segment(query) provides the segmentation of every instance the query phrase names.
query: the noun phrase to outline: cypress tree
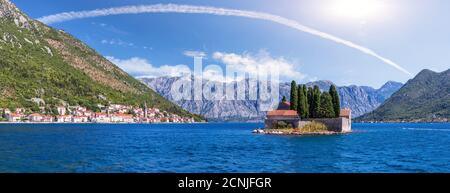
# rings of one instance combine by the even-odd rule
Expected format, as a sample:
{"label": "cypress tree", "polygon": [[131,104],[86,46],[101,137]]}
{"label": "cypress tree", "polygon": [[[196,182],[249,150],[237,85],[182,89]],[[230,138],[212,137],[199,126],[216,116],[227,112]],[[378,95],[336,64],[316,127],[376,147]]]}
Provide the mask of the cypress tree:
{"label": "cypress tree", "polygon": [[302,94],[301,85],[298,85],[297,90],[298,95],[297,108],[296,110],[299,116],[301,117],[302,115],[302,110],[303,112],[302,105],[302,98],[303,98]]}
{"label": "cypress tree", "polygon": [[298,98],[297,83],[294,81],[291,82],[290,99],[290,109],[293,110],[297,110],[298,102]]}
{"label": "cypress tree", "polygon": [[320,101],[320,106],[318,109],[319,117],[322,118],[333,118],[335,115],[332,99],[331,95],[327,92],[325,92],[321,94]]}
{"label": "cypress tree", "polygon": [[286,103],[286,99],[287,100],[285,96],[283,96],[282,99],[283,104],[285,101]]}
{"label": "cypress tree", "polygon": [[302,88],[303,95],[305,96],[305,108],[304,106],[305,112],[305,118],[309,118],[310,116],[309,109],[309,105],[308,96],[307,89],[306,85],[303,85]]}
{"label": "cypress tree", "polygon": [[312,99],[313,99],[312,103],[313,107],[313,118],[320,118],[319,108],[320,108],[321,103],[320,99],[321,97],[321,93],[320,89],[316,84],[313,89],[313,95]]}
{"label": "cypress tree", "polygon": [[339,95],[335,86],[333,85],[331,85],[329,90],[329,94],[331,95],[333,105],[333,109],[335,114],[334,117],[339,117],[340,113],[340,102]]}
{"label": "cypress tree", "polygon": [[306,96],[304,92],[303,93],[303,89],[302,85],[299,85],[298,90],[298,102],[297,111],[301,118],[306,118],[306,114],[307,110],[306,105]]}
{"label": "cypress tree", "polygon": [[309,86],[307,92],[308,104],[309,114],[309,118],[314,118],[313,111],[314,113],[314,108],[313,99],[314,101],[313,94],[313,89],[310,87]]}

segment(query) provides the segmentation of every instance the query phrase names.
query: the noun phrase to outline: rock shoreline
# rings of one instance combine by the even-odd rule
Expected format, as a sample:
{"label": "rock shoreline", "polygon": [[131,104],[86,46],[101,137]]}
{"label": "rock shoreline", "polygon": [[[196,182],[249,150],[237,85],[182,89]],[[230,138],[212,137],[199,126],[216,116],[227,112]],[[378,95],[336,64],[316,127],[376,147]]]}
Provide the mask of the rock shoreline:
{"label": "rock shoreline", "polygon": [[329,131],[313,132],[309,132],[293,131],[289,132],[277,131],[269,131],[262,129],[257,129],[252,132],[253,133],[257,134],[276,135],[285,135],[304,136],[312,136],[331,135],[337,135],[348,134],[352,132],[339,132]]}

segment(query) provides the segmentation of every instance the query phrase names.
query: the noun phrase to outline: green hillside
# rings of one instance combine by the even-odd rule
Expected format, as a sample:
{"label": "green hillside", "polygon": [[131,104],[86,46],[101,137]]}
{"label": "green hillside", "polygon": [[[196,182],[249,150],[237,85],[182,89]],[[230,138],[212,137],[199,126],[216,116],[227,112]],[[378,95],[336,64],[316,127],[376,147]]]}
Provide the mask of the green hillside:
{"label": "green hillside", "polygon": [[400,90],[395,93],[382,105],[374,111],[356,119],[356,121],[448,121],[450,118],[450,70],[439,73],[428,70],[423,70],[413,79],[407,82]]}
{"label": "green hillside", "polygon": [[40,108],[35,101],[44,100],[46,107],[65,104],[85,106],[93,110],[98,110],[97,104],[107,105],[113,103],[133,105],[138,106],[145,102],[151,107],[156,107],[183,116],[193,116],[200,120],[200,117],[194,116],[168,101],[143,84],[132,77],[80,41],[65,32],[51,28],[37,21],[31,19],[17,9],[8,0],[0,0],[0,107],[6,107],[10,108],[23,107],[34,110]]}

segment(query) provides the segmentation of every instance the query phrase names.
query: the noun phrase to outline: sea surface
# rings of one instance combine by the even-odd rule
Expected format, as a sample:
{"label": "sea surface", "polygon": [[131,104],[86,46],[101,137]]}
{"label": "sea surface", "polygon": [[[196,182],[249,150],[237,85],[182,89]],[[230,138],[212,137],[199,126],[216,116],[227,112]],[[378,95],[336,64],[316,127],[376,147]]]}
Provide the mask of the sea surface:
{"label": "sea surface", "polygon": [[205,124],[156,124],[152,125],[124,124],[120,125],[100,124],[0,124],[0,172],[147,172],[299,172],[303,173],[320,172],[342,173],[353,172],[399,172],[403,173],[434,172],[450,172],[450,124],[353,124],[353,133],[344,135],[324,136],[281,136],[252,134],[252,130],[263,125],[256,123],[209,123]]}

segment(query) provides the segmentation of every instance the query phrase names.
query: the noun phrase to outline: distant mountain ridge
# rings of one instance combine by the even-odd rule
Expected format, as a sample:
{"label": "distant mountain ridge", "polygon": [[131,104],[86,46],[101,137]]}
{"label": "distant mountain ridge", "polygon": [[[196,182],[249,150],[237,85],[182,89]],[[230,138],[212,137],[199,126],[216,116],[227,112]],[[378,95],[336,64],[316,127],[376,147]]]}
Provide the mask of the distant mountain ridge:
{"label": "distant mountain ridge", "polygon": [[[179,77],[160,77],[156,78],[145,78],[139,79],[144,83],[161,95],[177,104],[187,111],[204,116],[210,120],[217,121],[259,121],[263,119],[266,113],[258,109],[258,101],[254,100],[235,100],[229,101],[225,100],[211,101],[196,101],[188,100],[176,101],[171,97],[170,92],[173,83],[181,78]],[[400,88],[404,84],[396,82],[389,81],[379,89],[363,86],[348,86],[338,87],[338,91],[340,95],[342,107],[348,107],[352,109],[353,116],[356,117],[373,110],[384,102],[389,96]],[[305,84],[309,87],[316,85],[322,90],[328,90],[332,83],[331,81],[316,81]],[[290,87],[290,83],[282,83],[279,85],[280,91],[280,97],[285,96],[289,99]]]}
{"label": "distant mountain ridge", "polygon": [[448,121],[450,118],[450,69],[440,73],[425,69],[418,73],[414,78],[410,80],[399,90],[395,93],[382,105],[374,111],[366,114],[356,120],[360,121],[422,121],[426,122],[439,121]]}
{"label": "distant mountain ridge", "polygon": [[[38,21],[31,19],[8,0],[0,0],[0,95],[0,108],[7,108],[24,107],[37,112],[43,103],[48,108],[64,104],[85,106],[93,110],[99,104],[117,103],[136,106],[147,102],[150,107],[156,107],[169,112],[184,116],[193,116],[188,112],[168,101],[100,55],[94,50],[82,42],[62,30],[56,30]],[[35,103],[40,100],[40,104]]]}

